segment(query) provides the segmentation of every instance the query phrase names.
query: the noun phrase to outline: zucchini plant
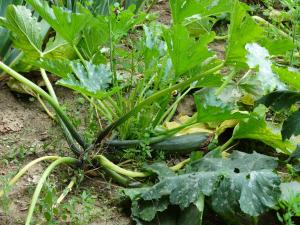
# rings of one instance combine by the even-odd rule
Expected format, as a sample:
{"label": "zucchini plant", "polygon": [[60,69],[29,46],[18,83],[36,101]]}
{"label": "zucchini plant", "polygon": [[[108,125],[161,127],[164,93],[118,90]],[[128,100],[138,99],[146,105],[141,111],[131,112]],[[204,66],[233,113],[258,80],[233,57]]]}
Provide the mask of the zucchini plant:
{"label": "zucchini plant", "polygon": [[[298,110],[284,122],[270,123],[267,108],[254,102],[281,109],[285,106],[290,107],[299,100],[298,93],[285,90],[292,86],[297,89],[299,71],[288,71],[296,76],[287,76],[287,69],[274,63],[272,56],[277,52],[285,53],[292,48],[275,50],[277,42],[269,41],[263,28],[248,14],[249,6],[236,0],[202,1],[169,0],[173,22],[168,26],[149,21],[152,17],[142,12],[137,13],[133,5],[124,10],[118,6],[111,6],[106,15],[101,15],[78,3],[75,12],[56,5],[50,5],[45,0],[26,0],[42,19],[37,19],[26,6],[8,5],[5,17],[0,17],[0,25],[11,32],[14,46],[26,56],[28,63],[39,70],[46,86],[47,92],[0,60],[0,67],[4,72],[24,85],[50,105],[74,156],[45,156],[34,160],[21,169],[7,185],[11,187],[34,165],[42,161],[53,161],[43,173],[34,192],[26,220],[26,225],[31,223],[35,207],[45,181],[56,167],[66,164],[77,170],[87,171],[92,168],[102,170],[120,184],[131,188],[138,182],[151,180],[157,182],[153,187],[148,182],[144,187],[125,189],[124,194],[132,200],[132,219],[140,224],[201,224],[205,201],[217,213],[231,223],[240,223],[239,219],[244,216],[250,222],[267,210],[275,208],[280,198],[280,178],[276,171],[278,158],[254,152],[231,151],[237,141],[246,139],[259,141],[288,157],[293,153],[298,143],[290,136],[299,134],[299,127],[294,122],[299,120]],[[210,152],[202,158],[196,154],[171,167],[164,163],[155,163],[136,170],[128,170],[117,165],[108,154],[102,153],[103,147],[122,149],[135,148],[140,152],[141,138],[147,131],[150,135],[147,143],[153,151],[162,150],[169,153],[185,153],[197,150],[205,142],[210,142],[209,136],[214,136],[209,146]],[[109,124],[90,139],[83,136],[75,127],[61,105],[47,72],[59,77],[57,84],[79,92]],[[216,37],[213,26],[200,32],[194,32],[196,27],[215,20],[226,13],[230,21],[226,42],[225,57],[221,58],[209,47]],[[183,124],[172,129],[165,129],[165,125],[174,117],[179,102],[193,91],[197,112]],[[192,129],[196,124],[209,128],[215,132],[194,132],[180,136],[180,132]],[[234,130],[225,143],[214,145],[228,127]],[[48,38],[41,34],[45,24],[51,32]],[[131,49],[131,54],[124,54],[121,48]],[[69,190],[75,183],[73,178],[65,190]],[[290,102],[279,102],[287,94]],[[143,35],[140,41],[129,36]],[[65,196],[65,191],[59,199],[58,205]],[[177,213],[175,217],[170,215],[174,209]],[[114,139],[107,139],[113,131]],[[0,197],[6,194],[1,190]]]}

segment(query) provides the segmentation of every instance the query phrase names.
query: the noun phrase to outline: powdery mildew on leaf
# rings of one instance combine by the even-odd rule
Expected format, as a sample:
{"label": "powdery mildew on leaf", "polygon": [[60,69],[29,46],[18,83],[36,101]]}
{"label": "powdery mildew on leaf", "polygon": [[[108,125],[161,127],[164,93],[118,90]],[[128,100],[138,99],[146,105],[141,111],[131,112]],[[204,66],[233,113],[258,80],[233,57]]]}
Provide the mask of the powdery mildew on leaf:
{"label": "powdery mildew on leaf", "polygon": [[90,62],[86,62],[84,67],[80,62],[75,61],[71,63],[73,73],[68,74],[66,78],[59,80],[58,84],[65,86],[77,91],[85,93],[89,95],[96,96],[104,92],[108,87],[111,82],[112,76],[111,72],[107,66],[102,64],[95,65]]}
{"label": "powdery mildew on leaf", "polygon": [[[134,192],[133,191],[125,192],[130,197],[133,202],[132,210],[136,216],[143,220],[150,218],[144,217],[137,212],[145,210],[145,206],[149,210],[148,202],[157,202],[163,200],[165,208],[166,201],[166,197],[168,197],[170,204],[179,206],[182,210],[188,207],[197,201],[202,194],[206,196],[211,196],[212,205],[216,212],[221,214],[232,213],[240,210],[251,216],[257,216],[265,211],[269,208],[274,207],[278,200],[280,195],[280,178],[273,171],[277,166],[276,158],[263,155],[255,152],[251,154],[235,151],[227,158],[215,158],[212,156],[207,156],[190,164],[183,174],[175,176],[168,176],[152,187],[139,189]],[[153,208],[152,214],[160,210]]]}
{"label": "powdery mildew on leaf", "polygon": [[258,66],[259,68],[257,75],[258,80],[260,81],[263,88],[266,93],[273,91],[276,88],[280,90],[285,89],[285,86],[272,71],[272,63],[270,59],[269,58],[270,56],[268,50],[265,48],[256,43],[248,43],[245,47],[248,53],[246,57],[247,57],[247,63],[250,68],[254,68]]}

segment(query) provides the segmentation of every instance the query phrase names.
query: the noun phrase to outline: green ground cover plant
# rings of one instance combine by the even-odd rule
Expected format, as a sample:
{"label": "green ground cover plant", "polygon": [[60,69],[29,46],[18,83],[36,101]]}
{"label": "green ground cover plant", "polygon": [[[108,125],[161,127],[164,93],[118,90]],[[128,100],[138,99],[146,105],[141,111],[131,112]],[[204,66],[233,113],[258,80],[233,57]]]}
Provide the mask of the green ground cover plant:
{"label": "green ground cover plant", "polygon": [[[206,1],[184,0],[170,0],[171,22],[169,26],[158,22],[155,14],[148,12],[156,1],[134,2],[129,1],[55,2],[40,0],[26,0],[26,4],[8,4],[0,17],[0,31],[7,35],[7,42],[22,55],[23,68],[39,73],[44,83],[44,89],[8,62],[4,56],[0,63],[0,69],[28,93],[38,98],[47,113],[59,124],[70,149],[70,154],[43,156],[32,161],[20,170],[10,181],[6,182],[0,196],[7,199],[8,190],[34,165],[43,161],[51,162],[42,175],[34,191],[25,224],[32,225],[35,210],[39,197],[48,177],[56,167],[66,163],[75,173],[66,189],[55,202],[51,189],[46,194],[45,208],[59,205],[82,174],[90,170],[100,170],[124,187],[122,194],[131,201],[131,218],[137,224],[204,224],[203,214],[209,207],[229,224],[259,224],[260,216],[268,211],[277,210],[279,220],[286,224],[294,224],[293,219],[300,215],[297,201],[299,192],[286,198],[291,181],[299,185],[299,137],[300,133],[299,90],[300,73],[297,58],[299,50],[297,15],[297,1],[282,1],[282,8],[293,12],[289,22],[280,27],[257,15],[252,16],[250,6],[237,0],[210,0]],[[79,93],[93,108],[93,127],[88,127],[84,133],[75,126],[56,95],[54,83]],[[193,96],[196,108],[192,116],[173,128],[166,126],[174,120],[178,106],[188,94]],[[128,154],[140,162],[124,168],[117,164]],[[224,41],[225,52],[222,57],[213,50],[212,43]],[[179,163],[174,165],[160,159],[177,154]],[[226,36],[219,36],[217,26],[223,23],[228,27]],[[279,166],[289,168],[288,179],[280,176]],[[46,222],[52,222],[54,211],[43,212]],[[248,147],[243,143],[259,143],[263,150]],[[286,27],[293,27],[293,33],[285,32]],[[205,154],[198,150],[205,146]],[[224,136],[226,141],[219,141]]]}

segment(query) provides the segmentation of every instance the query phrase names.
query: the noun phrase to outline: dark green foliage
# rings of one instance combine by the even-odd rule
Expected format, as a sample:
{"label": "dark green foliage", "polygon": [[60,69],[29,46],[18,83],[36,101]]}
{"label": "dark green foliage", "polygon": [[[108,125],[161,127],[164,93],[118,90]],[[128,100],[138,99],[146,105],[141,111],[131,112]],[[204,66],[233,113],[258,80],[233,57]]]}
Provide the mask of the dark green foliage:
{"label": "dark green foliage", "polygon": [[[182,211],[192,204],[196,204],[198,200],[202,195],[211,196],[212,206],[220,214],[234,213],[238,209],[251,216],[255,216],[259,215],[268,209],[275,206],[280,195],[280,179],[273,171],[277,166],[276,159],[256,153],[248,154],[236,151],[227,158],[216,158],[209,155],[199,160],[192,162],[187,168],[178,175],[168,172],[160,167],[153,166],[155,173],[158,173],[160,180],[154,187],[125,190],[125,194],[130,197],[133,202],[132,211],[134,217],[146,221],[152,221],[155,217],[156,213],[163,211],[167,208],[169,204],[178,205]],[[147,167],[148,171],[152,167]],[[261,202],[256,200],[261,198]],[[262,185],[265,188],[261,189]],[[160,203],[158,207],[158,200]]]}

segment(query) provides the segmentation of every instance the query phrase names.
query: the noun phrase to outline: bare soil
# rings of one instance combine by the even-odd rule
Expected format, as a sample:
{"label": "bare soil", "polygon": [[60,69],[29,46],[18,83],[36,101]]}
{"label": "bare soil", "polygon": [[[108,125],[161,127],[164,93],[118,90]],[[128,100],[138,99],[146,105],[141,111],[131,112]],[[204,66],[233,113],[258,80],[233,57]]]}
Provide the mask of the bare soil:
{"label": "bare soil", "polygon": [[[63,139],[60,129],[49,117],[43,110],[38,102],[27,96],[18,97],[18,95],[14,94],[6,87],[2,86],[0,89],[0,187],[6,177],[13,175],[22,167],[32,160],[45,155],[64,155],[68,151],[67,146]],[[98,177],[88,179],[81,184],[79,189],[68,196],[80,195],[81,191],[85,189],[91,191],[95,200],[94,211],[98,214],[93,221],[92,225],[125,225],[130,224],[129,216],[123,213],[115,200],[116,199],[118,187],[111,185],[106,181]],[[10,206],[8,212],[4,212],[4,208],[0,205],[0,225],[14,225],[23,224],[27,213],[33,191],[41,175],[48,163],[41,163],[33,167],[17,184],[9,194],[9,202]],[[76,96],[67,90],[61,88],[57,90],[58,96],[65,105],[70,105],[76,102]],[[85,110],[81,106],[81,110],[77,110],[75,104],[73,110],[78,112],[80,117],[84,117]],[[62,182],[61,189],[68,184],[66,182]],[[63,175],[59,174],[59,178],[66,177],[68,174]]]}

